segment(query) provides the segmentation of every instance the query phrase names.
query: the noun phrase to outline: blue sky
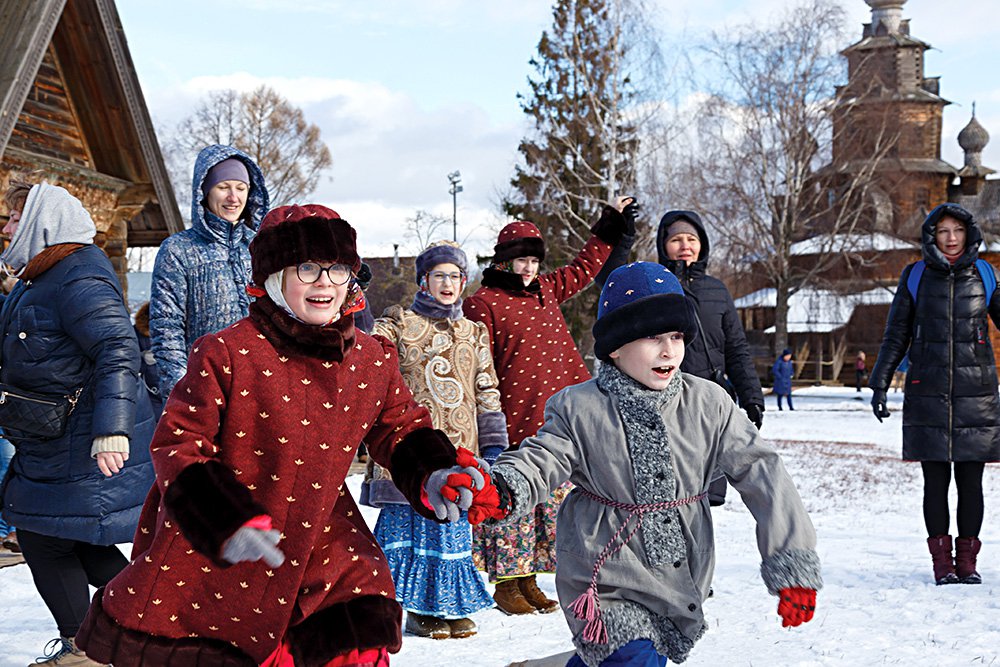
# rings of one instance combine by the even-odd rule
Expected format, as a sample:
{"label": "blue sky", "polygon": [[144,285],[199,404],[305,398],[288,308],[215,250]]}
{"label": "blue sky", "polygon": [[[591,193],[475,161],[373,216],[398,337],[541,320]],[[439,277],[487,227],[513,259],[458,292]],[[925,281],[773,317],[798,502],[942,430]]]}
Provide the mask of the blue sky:
{"label": "blue sky", "polygon": [[[358,229],[363,254],[390,254],[394,243],[402,243],[404,253],[418,250],[401,234],[405,219],[421,208],[451,217],[446,173],[460,168],[465,189],[458,199],[459,236],[479,252],[491,246],[495,228],[502,223],[495,204],[515,165],[517,143],[526,130],[515,93],[525,90],[530,60],[541,32],[550,25],[550,5],[544,0],[508,0],[502,4],[472,0],[373,0],[366,2],[299,0],[295,3],[273,0],[174,0],[169,3],[144,0],[116,1],[149,109],[158,127],[171,127],[191,110],[208,90],[223,88],[250,89],[267,82],[305,110],[309,120],[320,126],[335,163],[312,199],[334,207]],[[941,76],[941,95],[955,103],[945,111],[943,158],[958,166],[962,158],[954,137],[968,120],[972,100],[977,100],[977,117],[995,137],[1000,137],[1000,5],[992,0],[949,3],[938,0],[909,0],[903,10],[915,35],[936,48],[927,53],[926,75]],[[781,0],[655,0],[653,22],[662,33],[664,51],[698,42],[707,32],[750,19],[767,20],[787,4]],[[870,17],[869,7],[861,0],[844,0],[855,40]],[[1000,170],[999,138],[987,150],[983,162]]]}

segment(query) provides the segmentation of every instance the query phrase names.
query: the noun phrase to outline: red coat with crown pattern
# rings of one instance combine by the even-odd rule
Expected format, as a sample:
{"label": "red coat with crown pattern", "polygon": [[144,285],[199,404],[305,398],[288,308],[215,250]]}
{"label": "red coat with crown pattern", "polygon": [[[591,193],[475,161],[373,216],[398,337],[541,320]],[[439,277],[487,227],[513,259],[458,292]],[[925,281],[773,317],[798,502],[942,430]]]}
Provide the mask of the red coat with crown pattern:
{"label": "red coat with crown pattern", "polygon": [[586,287],[598,273],[611,252],[613,246],[593,235],[571,263],[552,272],[539,275],[539,292],[518,291],[494,287],[482,287],[462,302],[464,313],[469,319],[485,323],[490,335],[495,369],[498,377],[503,410],[506,415],[511,446],[516,447],[524,438],[535,435],[544,422],[544,406],[547,399],[563,388],[591,378],[558,306]]}
{"label": "red coat with crown pattern", "polygon": [[[171,394],[152,446],[158,480],[144,509],[134,546],[133,562],[107,586],[103,599],[104,612],[126,629],[168,638],[213,638],[230,644],[260,664],[273,650],[289,628],[334,607],[343,625],[369,624],[377,636],[379,627],[398,628],[400,617],[388,566],[344,483],[359,442],[365,441],[374,460],[389,467],[395,445],[415,430],[431,425],[426,409],[417,405],[400,377],[395,349],[388,341],[358,332],[355,344],[341,364],[303,356],[281,356],[249,318],[198,341],[191,352],[187,374]],[[216,461],[230,469],[281,531],[285,564],[274,569],[261,562],[226,565],[214,554],[201,554],[181,533],[161,499],[177,476],[205,461]],[[353,604],[375,598],[376,605]]]}

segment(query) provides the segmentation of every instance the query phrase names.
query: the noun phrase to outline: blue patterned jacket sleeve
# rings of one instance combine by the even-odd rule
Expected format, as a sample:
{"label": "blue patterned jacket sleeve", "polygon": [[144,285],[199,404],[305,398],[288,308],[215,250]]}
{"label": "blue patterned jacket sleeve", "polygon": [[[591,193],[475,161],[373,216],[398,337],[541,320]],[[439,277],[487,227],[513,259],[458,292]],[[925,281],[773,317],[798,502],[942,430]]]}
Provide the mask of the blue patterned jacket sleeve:
{"label": "blue patterned jacket sleeve", "polygon": [[188,353],[185,327],[188,319],[187,308],[187,276],[181,257],[176,251],[176,244],[167,239],[161,246],[156,258],[152,278],[150,308],[150,334],[160,380],[160,394],[165,402],[173,387],[185,373]]}

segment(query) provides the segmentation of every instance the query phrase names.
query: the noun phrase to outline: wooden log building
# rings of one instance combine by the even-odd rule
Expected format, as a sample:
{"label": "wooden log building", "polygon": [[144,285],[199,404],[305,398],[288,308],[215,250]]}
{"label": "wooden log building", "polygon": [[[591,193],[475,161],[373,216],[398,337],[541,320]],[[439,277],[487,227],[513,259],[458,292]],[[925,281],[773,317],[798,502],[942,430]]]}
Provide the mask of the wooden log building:
{"label": "wooden log building", "polygon": [[[125,287],[127,246],[156,246],[169,235],[183,229],[183,224],[113,0],[3,0],[0,7],[0,189],[6,190],[11,177],[31,181],[45,180],[64,187],[81,200],[99,228],[95,242],[106,251]],[[7,222],[5,209],[0,216],[0,224]]]}

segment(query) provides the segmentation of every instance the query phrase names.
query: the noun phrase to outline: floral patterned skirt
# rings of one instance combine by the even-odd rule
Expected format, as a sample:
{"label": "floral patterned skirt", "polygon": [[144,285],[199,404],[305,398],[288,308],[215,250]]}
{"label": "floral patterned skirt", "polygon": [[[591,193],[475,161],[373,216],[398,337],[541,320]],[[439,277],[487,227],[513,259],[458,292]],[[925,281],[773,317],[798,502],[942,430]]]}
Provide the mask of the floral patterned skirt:
{"label": "floral patterned skirt", "polygon": [[473,562],[472,555],[472,532],[465,511],[457,522],[450,524],[440,524],[424,518],[405,505],[389,505],[380,511],[374,534],[386,555],[396,590],[396,597],[405,610],[444,619],[463,618],[474,612],[494,606],[494,602]]}
{"label": "floral patterned skirt", "polygon": [[555,490],[547,501],[538,505],[530,512],[511,524],[500,526],[478,526],[474,527],[475,541],[475,551],[473,555],[476,566],[487,573],[491,582],[510,577],[524,576],[540,572],[554,572],[556,567],[556,518],[559,505],[574,486],[567,481]]}

